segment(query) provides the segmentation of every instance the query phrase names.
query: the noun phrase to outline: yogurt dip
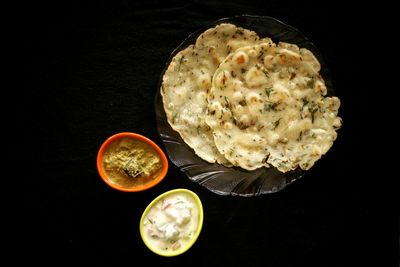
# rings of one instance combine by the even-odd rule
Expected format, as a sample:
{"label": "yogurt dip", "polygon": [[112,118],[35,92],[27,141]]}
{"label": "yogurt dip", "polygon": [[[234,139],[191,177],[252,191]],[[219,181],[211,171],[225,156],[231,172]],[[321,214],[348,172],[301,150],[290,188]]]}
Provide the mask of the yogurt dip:
{"label": "yogurt dip", "polygon": [[174,256],[182,253],[192,246],[199,234],[202,226],[203,214],[201,203],[197,196],[191,191],[183,189],[178,189],[167,192],[161,195],[152,202],[143,214],[140,228],[143,240],[148,247],[154,252],[160,255],[167,256]]}

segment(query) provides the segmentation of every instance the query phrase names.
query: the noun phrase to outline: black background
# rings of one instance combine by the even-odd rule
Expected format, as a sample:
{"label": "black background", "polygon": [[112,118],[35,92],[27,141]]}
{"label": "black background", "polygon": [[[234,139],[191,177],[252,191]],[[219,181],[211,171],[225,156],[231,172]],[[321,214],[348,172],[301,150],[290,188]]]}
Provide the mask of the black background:
{"label": "black background", "polygon": [[[370,93],[376,86],[368,67],[374,59],[370,54],[374,41],[371,34],[377,26],[369,17],[367,10],[374,7],[353,8],[344,3],[268,1],[258,3],[242,2],[178,1],[171,3],[149,0],[144,4],[131,1],[113,1],[34,3],[20,7],[15,20],[20,22],[17,33],[22,40],[22,75],[18,83],[22,82],[23,88],[16,106],[22,110],[24,115],[16,129],[29,135],[20,142],[31,149],[30,156],[35,179],[24,179],[24,187],[29,189],[24,195],[24,217],[26,233],[21,237],[20,250],[31,253],[30,260],[55,265],[78,265],[83,264],[116,266],[161,264],[169,266],[184,264],[207,266],[397,266],[398,264],[398,229],[398,213],[388,206],[393,196],[391,188],[382,193],[382,182],[376,183],[380,179],[388,179],[382,174],[376,177],[370,138],[370,119],[373,103]],[[240,14],[266,15],[274,17],[299,29],[319,48],[331,72],[335,92],[342,100],[340,114],[344,122],[338,138],[331,150],[301,179],[278,193],[250,198],[219,196],[192,182],[172,164],[164,181],[154,188],[141,193],[124,193],[109,188],[97,174],[95,159],[101,143],[112,134],[124,131],[138,132],[162,145],[157,132],[153,104],[159,78],[170,53],[188,34],[217,19]],[[203,202],[205,215],[202,233],[193,247],[180,257],[166,258],[155,255],[144,246],[139,233],[140,216],[149,202],[161,193],[174,188],[187,188],[197,193]]]}

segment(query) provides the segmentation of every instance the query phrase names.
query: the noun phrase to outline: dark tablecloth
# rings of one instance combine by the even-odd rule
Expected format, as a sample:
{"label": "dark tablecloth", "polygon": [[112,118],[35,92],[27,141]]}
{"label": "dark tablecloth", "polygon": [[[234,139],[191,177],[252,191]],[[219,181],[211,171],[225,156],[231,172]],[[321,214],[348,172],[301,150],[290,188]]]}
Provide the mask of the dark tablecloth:
{"label": "dark tablecloth", "polygon": [[[63,264],[71,266],[82,264],[117,266],[142,265],[243,266],[363,266],[370,263],[380,267],[383,260],[397,260],[389,250],[381,249],[392,242],[397,243],[396,235],[391,231],[385,235],[382,225],[384,221],[387,229],[398,229],[391,213],[382,210],[376,196],[375,182],[369,175],[374,169],[368,141],[369,129],[368,119],[373,105],[369,93],[373,88],[366,55],[374,38],[369,34],[374,28],[374,24],[361,14],[355,15],[358,10],[337,2],[306,3],[301,0],[292,5],[285,1],[267,1],[254,4],[247,2],[178,1],[171,3],[150,0],[140,4],[133,1],[62,3],[34,3],[20,7],[19,20],[22,25],[24,75],[21,79],[25,87],[19,101],[25,114],[20,130],[28,135],[24,140],[31,149],[29,158],[35,178],[26,179],[23,184],[30,189],[24,195],[24,217],[29,234],[25,235],[20,242],[22,252],[33,252],[33,259],[56,266]],[[109,188],[99,177],[95,164],[96,154],[102,142],[112,134],[127,131],[143,134],[162,146],[156,127],[153,103],[160,75],[171,52],[187,35],[215,19],[241,14],[268,15],[281,20],[301,30],[320,50],[331,72],[334,89],[343,102],[339,113],[344,122],[334,146],[304,177],[277,193],[249,198],[216,195],[190,180],[172,164],[165,180],[154,188],[141,193],[123,193]],[[200,237],[191,249],[180,257],[166,258],[155,255],[144,246],[139,233],[139,220],[147,204],[159,194],[174,188],[187,188],[199,194],[204,206],[204,224]]]}

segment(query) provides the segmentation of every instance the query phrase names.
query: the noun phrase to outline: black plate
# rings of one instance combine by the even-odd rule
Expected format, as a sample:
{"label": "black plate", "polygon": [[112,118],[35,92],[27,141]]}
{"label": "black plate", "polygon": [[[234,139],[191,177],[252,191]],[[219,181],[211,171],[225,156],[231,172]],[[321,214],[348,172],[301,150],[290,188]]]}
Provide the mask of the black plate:
{"label": "black plate", "polygon": [[[205,187],[215,193],[222,195],[252,196],[276,192],[284,188],[289,184],[303,176],[306,172],[298,168],[295,170],[284,173],[280,172],[275,167],[257,169],[253,171],[249,171],[239,168],[228,168],[218,164],[211,164],[199,158],[189,146],[181,139],[180,135],[171,128],[167,121],[162,102],[162,97],[158,88],[155,101],[155,106],[157,121],[157,128],[171,161],[183,171],[187,175],[189,179]],[[276,44],[280,41],[296,44],[301,48],[306,48],[312,51],[321,64],[321,69],[320,73],[324,79],[328,90],[328,96],[333,95],[332,85],[328,69],[317,48],[297,29],[271,17],[261,16],[242,15],[234,17],[221,19],[209,24],[188,36],[172,53],[160,77],[159,84],[161,88],[162,78],[171,60],[177,53],[196,41],[197,37],[206,30],[215,26],[221,23],[231,23],[241,27],[255,31],[261,38],[266,37],[270,37]]]}

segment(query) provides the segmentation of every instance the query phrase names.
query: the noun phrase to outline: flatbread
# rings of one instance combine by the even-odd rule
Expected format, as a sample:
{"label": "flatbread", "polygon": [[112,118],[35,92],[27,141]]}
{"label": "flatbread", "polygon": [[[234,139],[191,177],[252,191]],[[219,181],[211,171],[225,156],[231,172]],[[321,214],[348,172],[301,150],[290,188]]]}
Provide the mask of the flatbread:
{"label": "flatbread", "polygon": [[221,24],[206,31],[199,36],[195,44],[189,46],[175,55],[164,74],[161,89],[164,109],[169,123],[174,130],[178,132],[186,144],[193,148],[197,155],[208,162],[212,163],[217,162],[226,165],[231,165],[222,154],[216,148],[210,127],[205,122],[205,118],[207,110],[207,94],[211,87],[211,80],[216,69],[228,54],[240,47],[257,43],[260,39],[256,33],[236,26],[231,24]]}
{"label": "flatbread", "polygon": [[311,168],[318,159],[329,150],[337,136],[336,130],[341,126],[341,120],[337,115],[340,104],[340,100],[336,97],[325,97],[327,91],[323,78],[319,75],[320,64],[310,51],[292,44],[267,42],[260,44],[243,47],[228,55],[215,72],[212,81],[212,87],[208,94],[208,114],[206,118],[206,122],[212,130],[215,143],[219,152],[225,156],[228,161],[234,165],[249,170],[272,165],[282,172],[293,170],[298,167],[305,170]]}

